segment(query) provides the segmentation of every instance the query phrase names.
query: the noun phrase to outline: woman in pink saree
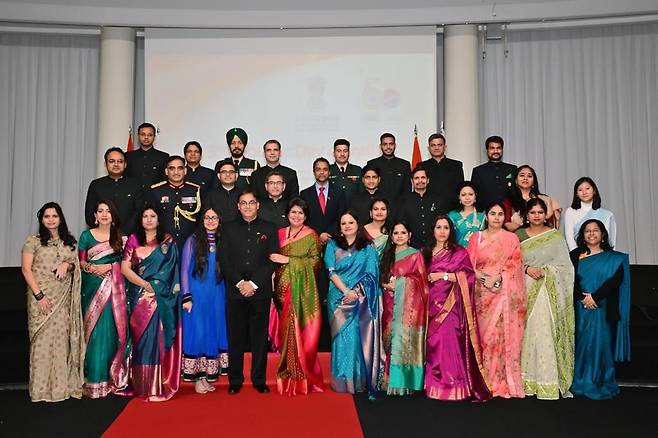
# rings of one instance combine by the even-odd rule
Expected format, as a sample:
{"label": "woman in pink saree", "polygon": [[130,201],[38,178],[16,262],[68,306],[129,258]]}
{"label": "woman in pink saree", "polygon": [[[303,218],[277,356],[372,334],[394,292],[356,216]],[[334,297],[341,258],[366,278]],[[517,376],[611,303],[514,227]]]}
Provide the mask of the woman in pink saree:
{"label": "woman in pink saree", "polygon": [[521,376],[521,351],[526,315],[526,292],[519,240],[516,235],[503,229],[503,225],[505,213],[502,204],[494,203],[486,211],[487,228],[471,236],[468,247],[468,252],[476,273],[476,311],[482,345],[485,378],[494,397],[510,398],[514,397],[521,398],[525,396]]}
{"label": "woman in pink saree", "polygon": [[433,230],[423,251],[428,268],[429,292],[429,316],[427,332],[427,355],[425,371],[425,390],[428,397],[434,399],[456,401],[464,400],[485,401],[491,398],[491,393],[486,384],[480,338],[475,308],[475,275],[467,250],[457,244],[454,226],[448,215],[440,215],[434,220]]}

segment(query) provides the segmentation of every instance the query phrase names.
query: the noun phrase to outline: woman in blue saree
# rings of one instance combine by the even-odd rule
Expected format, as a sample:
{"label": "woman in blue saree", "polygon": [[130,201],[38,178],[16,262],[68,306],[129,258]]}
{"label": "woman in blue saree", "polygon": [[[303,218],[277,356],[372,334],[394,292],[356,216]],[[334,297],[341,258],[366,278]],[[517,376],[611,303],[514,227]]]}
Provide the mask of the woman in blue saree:
{"label": "woman in blue saree", "polygon": [[630,302],[629,260],[627,254],[615,251],[610,246],[608,233],[603,223],[595,218],[584,222],[577,237],[577,248],[571,252],[571,258],[575,268],[576,276],[574,289],[576,326],[575,361],[574,379],[571,389],[572,393],[597,400],[612,398],[620,392],[615,379],[615,362],[630,361],[630,347],[629,324]]}
{"label": "woman in blue saree", "polygon": [[378,255],[368,238],[363,227],[359,224],[357,214],[350,210],[340,215],[340,236],[328,242],[324,260],[329,273],[330,283],[327,302],[331,335],[331,388],[337,392],[356,393],[367,389],[370,397],[374,397],[378,384],[381,355],[381,347],[380,318],[382,306],[382,297],[379,281]]}
{"label": "woman in blue saree", "polygon": [[122,273],[129,282],[127,291],[129,314],[129,326],[132,345],[129,386],[121,395],[133,395],[149,401],[162,401],[170,399],[178,390],[181,372],[181,327],[179,289],[178,253],[176,245],[172,237],[164,232],[156,211],[151,207],[145,207],[139,216],[140,225],[127,241],[122,262]]}

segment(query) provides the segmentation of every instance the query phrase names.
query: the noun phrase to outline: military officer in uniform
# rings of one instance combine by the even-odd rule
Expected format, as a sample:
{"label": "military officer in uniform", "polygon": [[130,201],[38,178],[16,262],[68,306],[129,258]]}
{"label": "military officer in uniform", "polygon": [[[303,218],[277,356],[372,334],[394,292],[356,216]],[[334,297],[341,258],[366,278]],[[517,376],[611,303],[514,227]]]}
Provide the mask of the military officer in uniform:
{"label": "military officer in uniform", "polygon": [[270,255],[279,251],[279,245],[276,226],[258,217],[259,203],[253,192],[245,191],[239,196],[238,207],[240,215],[237,220],[224,225],[223,238],[223,247],[220,253],[220,261],[226,284],[226,310],[229,346],[229,394],[239,394],[244,381],[243,363],[246,341],[250,337],[252,354],[251,373],[251,380],[254,387],[260,393],[269,393],[269,388],[266,384],[266,369],[268,346],[267,338],[270,307],[272,292],[272,277],[275,267],[274,263],[270,261]]}
{"label": "military officer in uniform", "polygon": [[417,248],[421,248],[425,243],[432,230],[429,229],[435,216],[447,213],[446,209],[442,205],[439,197],[435,194],[428,191],[428,185],[429,181],[426,170],[420,164],[412,172],[412,183],[415,190],[405,196],[398,211],[398,217],[408,225],[411,233],[411,246]]}
{"label": "military officer in uniform", "polygon": [[116,146],[107,150],[104,155],[104,160],[108,175],[94,180],[90,183],[87,193],[85,204],[85,217],[87,225],[91,228],[95,226],[94,209],[99,200],[108,200],[114,203],[118,212],[122,231],[126,236],[132,233],[136,224],[136,215],[143,205],[143,192],[140,183],[133,178],[124,175],[126,167],[126,160],[124,151]]}
{"label": "military officer in uniform", "polygon": [[477,190],[477,202],[479,208],[485,209],[494,202],[502,202],[510,195],[512,186],[517,167],[515,165],[503,162],[503,150],[504,142],[502,138],[498,136],[490,136],[485,142],[485,146],[488,158],[488,162],[474,168],[472,172],[471,182],[474,184]]}
{"label": "military officer in uniform", "polygon": [[127,166],[126,175],[135,178],[140,182],[142,189],[146,192],[150,186],[158,182],[162,181],[165,176],[164,171],[167,159],[170,156],[165,152],[155,149],[154,144],[156,136],[156,127],[150,123],[142,123],[138,128],[138,141],[141,146],[137,149],[126,153]]}
{"label": "military officer in uniform", "polygon": [[398,200],[403,198],[403,196],[410,192],[411,187],[410,182],[410,175],[411,165],[408,161],[395,156],[396,142],[394,135],[390,133],[385,133],[380,136],[380,147],[382,154],[380,157],[368,161],[367,165],[378,168],[380,172],[381,181],[380,186],[381,195],[388,199],[392,206]]}
{"label": "military officer in uniform", "polygon": [[[251,188],[251,179],[252,173],[259,169],[260,165],[258,161],[245,157],[244,152],[247,145],[248,139],[247,133],[241,128],[231,128],[226,134],[226,140],[231,155],[225,159],[231,159],[238,169],[238,178],[236,184],[239,191]],[[218,162],[214,168],[217,168]]]}
{"label": "military officer in uniform", "polygon": [[353,164],[349,163],[350,151],[350,142],[345,139],[337,139],[334,143],[334,149],[333,153],[335,161],[330,167],[330,172],[329,181],[337,190],[341,190],[344,194],[346,204],[349,205],[352,198],[361,189],[361,167]]}
{"label": "military officer in uniform", "polygon": [[185,241],[194,231],[196,224],[196,216],[201,208],[200,187],[196,184],[185,181],[186,168],[184,158],[180,156],[170,156],[167,162],[165,170],[166,180],[151,186],[149,197],[151,203],[158,211],[159,218],[163,221],[166,232],[172,235],[181,250]]}

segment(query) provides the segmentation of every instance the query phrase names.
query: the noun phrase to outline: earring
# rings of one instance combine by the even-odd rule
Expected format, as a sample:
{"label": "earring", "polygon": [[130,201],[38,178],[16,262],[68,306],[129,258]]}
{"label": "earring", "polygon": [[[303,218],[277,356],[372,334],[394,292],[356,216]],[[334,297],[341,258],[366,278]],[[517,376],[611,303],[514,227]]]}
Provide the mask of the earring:
{"label": "earring", "polygon": [[96,219],[95,218],[94,224],[97,225],[99,224],[98,220]]}
{"label": "earring", "polygon": [[115,223],[113,222],[110,224],[113,226],[115,226]]}

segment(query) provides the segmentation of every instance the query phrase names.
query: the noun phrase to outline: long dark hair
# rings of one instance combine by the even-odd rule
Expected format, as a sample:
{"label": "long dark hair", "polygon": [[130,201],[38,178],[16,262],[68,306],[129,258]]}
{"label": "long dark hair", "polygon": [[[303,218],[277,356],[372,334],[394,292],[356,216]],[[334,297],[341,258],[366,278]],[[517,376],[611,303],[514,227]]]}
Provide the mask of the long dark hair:
{"label": "long dark hair", "polygon": [[142,222],[142,216],[146,211],[151,210],[155,212],[158,217],[158,225],[156,231],[156,240],[158,244],[162,243],[165,239],[166,235],[164,228],[164,224],[157,209],[153,206],[149,205],[145,205],[145,206],[141,208],[139,212],[136,220],[137,222],[136,226],[135,231],[136,236],[140,245],[145,246],[147,242],[146,239],[146,233],[143,227]]}
{"label": "long dark hair", "polygon": [[[193,235],[194,266],[193,273],[194,278],[201,278],[205,276],[208,266],[208,259],[209,245],[208,232],[205,227],[203,219],[209,210],[213,212],[219,217],[221,225],[221,218],[217,212],[210,207],[206,207],[201,212],[199,219]],[[219,263],[219,257],[215,257],[215,273],[217,284],[222,280],[222,275]],[[221,233],[219,225],[214,234],[216,248],[219,247],[220,237]]]}
{"label": "long dark hair", "polygon": [[500,207],[503,211],[504,213],[505,209],[502,202],[495,201],[488,205],[486,209],[485,210],[485,221],[483,229],[487,229],[488,227],[488,222],[487,218],[488,214],[492,208],[496,206]]}
{"label": "long dark hair", "polygon": [[395,261],[395,254],[396,246],[393,240],[393,232],[396,226],[401,225],[405,228],[407,232],[411,235],[411,231],[407,223],[403,221],[395,221],[391,228],[391,232],[389,236],[384,250],[382,255],[380,273],[380,283],[383,284],[388,283],[391,271]]}
{"label": "long dark hair", "polygon": [[541,194],[538,183],[536,172],[530,165],[523,165],[517,168],[514,178],[514,185],[512,183],[510,200],[515,211],[519,211],[523,217],[527,213],[526,206],[526,202],[523,197],[520,189],[516,183],[519,174],[522,170],[527,169],[532,173],[533,179],[533,184],[530,189],[530,198],[537,198]]}
{"label": "long dark hair", "polygon": [[446,249],[453,250],[457,245],[455,234],[456,234],[453,222],[448,215],[440,214],[435,217],[431,224],[431,230],[428,236],[422,251],[426,265],[429,266],[432,258],[433,251],[437,243],[436,238],[434,234],[434,230],[439,220],[446,220],[449,226],[450,231],[446,245]]}
{"label": "long dark hair", "polygon": [[[116,254],[121,254],[123,249],[123,245],[120,219],[119,214],[116,207],[113,202],[109,200],[102,199],[97,201],[95,205],[94,212],[96,213],[100,205],[103,204],[107,205],[111,215],[112,221],[110,227],[109,243],[112,248]],[[95,228],[99,226],[97,225]]]}
{"label": "long dark hair", "polygon": [[[525,207],[526,215],[523,216],[523,228],[527,228],[531,225],[527,217],[527,213],[534,207],[538,205],[542,208],[545,214],[547,213],[547,206],[545,202],[540,198],[532,198],[528,200]],[[548,221],[544,220],[544,225],[546,225]]]}
{"label": "long dark hair", "polygon": [[[355,240],[351,246],[358,250],[364,249],[371,243],[367,236],[366,232],[359,220],[357,213],[353,209],[348,209],[339,216],[339,228],[340,226],[340,222],[344,216],[348,215],[352,217],[355,221],[357,225],[357,231]],[[340,234],[334,239],[338,247],[344,250],[351,248],[345,237],[342,233],[338,233]]]}
{"label": "long dark hair", "polygon": [[601,208],[601,204],[602,202],[598,187],[593,180],[589,177],[585,176],[580,178],[575,182],[573,192],[573,197],[571,205],[571,209],[580,209],[582,205],[582,201],[580,199],[577,194],[578,187],[585,182],[589,184],[593,189],[592,209],[595,210]]}
{"label": "long dark hair", "polygon": [[70,232],[61,207],[57,202],[47,202],[37,211],[37,216],[39,223],[39,229],[38,234],[42,246],[47,246],[48,242],[52,237],[50,232],[43,223],[43,218],[46,210],[51,208],[54,209],[59,217],[60,221],[58,228],[58,237],[63,241],[64,245],[68,246],[72,249],[74,249],[77,242],[74,236]]}
{"label": "long dark hair", "polygon": [[470,181],[462,181],[457,187],[456,194],[457,200],[459,207],[458,206],[458,211],[462,211],[464,210],[464,206],[459,202],[459,198],[461,190],[466,187],[470,187],[473,190],[475,197],[474,207],[477,208],[478,204],[477,203],[477,190],[474,184]]}
{"label": "long dark hair", "polygon": [[584,235],[586,226],[591,223],[596,223],[601,231],[602,238],[600,246],[603,251],[608,251],[613,249],[609,242],[609,235],[604,223],[597,219],[589,219],[584,222],[581,226],[578,233],[576,240],[577,246],[580,254],[590,254],[590,250],[585,241]]}
{"label": "long dark hair", "polygon": [[[388,200],[382,197],[374,197],[369,206],[369,210],[371,213],[375,203],[380,202],[386,205],[387,211],[387,217],[380,229],[381,234],[389,234],[389,230],[392,230],[392,227],[389,226],[391,217],[390,212],[390,204]],[[371,216],[367,223],[372,223],[373,219]]]}

